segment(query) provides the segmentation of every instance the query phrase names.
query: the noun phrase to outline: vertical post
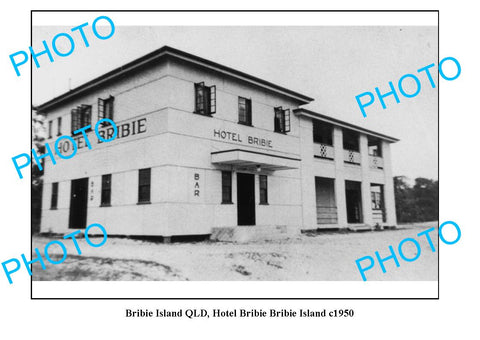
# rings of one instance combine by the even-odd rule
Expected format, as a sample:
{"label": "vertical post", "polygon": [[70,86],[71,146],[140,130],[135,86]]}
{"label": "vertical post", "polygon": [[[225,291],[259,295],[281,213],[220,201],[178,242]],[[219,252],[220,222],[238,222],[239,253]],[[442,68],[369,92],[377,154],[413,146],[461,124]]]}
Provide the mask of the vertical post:
{"label": "vertical post", "polygon": [[396,217],[395,203],[394,190],[391,160],[390,143],[382,140],[382,152],[384,164],[384,172],[385,178],[384,193],[386,220],[386,225],[391,226],[396,226],[397,222]]}
{"label": "vertical post", "polygon": [[360,134],[360,147],[362,175],[362,179],[361,188],[363,221],[364,224],[371,226],[373,226],[373,220],[371,202],[370,174],[369,156],[368,149],[368,136],[364,134]]}
{"label": "vertical post", "polygon": [[337,209],[337,213],[338,223],[339,227],[347,227],[347,221],[346,198],[345,186],[344,169],[344,161],[343,138],[343,132],[341,127],[334,126],[333,135],[333,142],[335,162],[335,194]]}
{"label": "vertical post", "polygon": [[301,163],[301,171],[299,175],[301,179],[302,187],[301,195],[302,205],[302,225],[301,229],[317,229],[316,202],[315,179],[313,168],[314,157],[313,144],[313,123],[311,118],[300,116],[298,116],[299,122],[300,147]]}

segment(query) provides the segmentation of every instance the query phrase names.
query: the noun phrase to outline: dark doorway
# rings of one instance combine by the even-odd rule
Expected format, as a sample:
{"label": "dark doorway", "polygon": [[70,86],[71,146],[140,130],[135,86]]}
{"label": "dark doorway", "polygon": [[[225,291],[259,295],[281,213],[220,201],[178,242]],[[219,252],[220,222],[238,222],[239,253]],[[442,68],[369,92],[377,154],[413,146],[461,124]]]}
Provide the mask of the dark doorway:
{"label": "dark doorway", "polygon": [[71,185],[70,215],[69,216],[69,228],[74,229],[82,229],[86,228],[87,213],[88,193],[88,178],[82,178],[80,179],[72,180]]}
{"label": "dark doorway", "polygon": [[317,214],[317,224],[338,224],[337,212],[337,208],[336,204],[335,197],[334,179],[329,178],[315,177],[316,200]]}
{"label": "dark doorway", "polygon": [[238,221],[238,225],[255,225],[255,177],[253,174],[237,173],[237,199]]}
{"label": "dark doorway", "polygon": [[362,206],[361,183],[353,181],[346,181],[346,194],[347,216],[347,223],[362,223]]}

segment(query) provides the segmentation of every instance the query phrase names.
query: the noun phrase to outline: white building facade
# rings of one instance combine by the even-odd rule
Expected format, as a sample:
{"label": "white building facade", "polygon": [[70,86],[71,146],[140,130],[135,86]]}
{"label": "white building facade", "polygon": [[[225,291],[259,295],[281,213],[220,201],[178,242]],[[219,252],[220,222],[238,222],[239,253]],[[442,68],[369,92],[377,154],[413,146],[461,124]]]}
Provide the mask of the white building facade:
{"label": "white building facade", "polygon": [[[314,99],[301,94],[224,66],[169,47],[164,47],[36,107],[38,111],[46,115],[48,134],[47,142],[53,151],[56,139],[63,135],[73,136],[78,147],[76,155],[70,159],[55,158],[57,164],[52,164],[51,157],[45,157],[41,232],[65,233],[95,223],[103,224],[109,235],[131,235],[172,237],[187,235],[210,235],[218,239],[246,239],[253,235],[266,236],[322,228],[392,226],[396,225],[390,146],[396,139],[300,108]],[[92,128],[102,118],[111,118],[118,128],[116,140],[101,143]],[[58,145],[61,154],[71,154],[73,145],[64,138]],[[83,136],[72,132],[91,124],[92,130],[87,134],[91,149]],[[113,128],[108,124],[99,131],[106,138],[113,136]]]}

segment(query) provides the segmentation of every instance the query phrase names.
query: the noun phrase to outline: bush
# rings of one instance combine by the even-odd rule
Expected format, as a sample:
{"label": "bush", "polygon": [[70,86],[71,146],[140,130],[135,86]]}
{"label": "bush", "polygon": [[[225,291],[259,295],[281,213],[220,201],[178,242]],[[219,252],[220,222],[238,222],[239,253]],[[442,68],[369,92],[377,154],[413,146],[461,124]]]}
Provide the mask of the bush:
{"label": "bush", "polygon": [[422,222],[438,220],[439,211],[438,180],[433,180],[419,177],[415,179],[415,183],[413,189],[407,182],[407,178],[404,176],[396,176],[394,179],[395,198],[397,219],[399,223]]}

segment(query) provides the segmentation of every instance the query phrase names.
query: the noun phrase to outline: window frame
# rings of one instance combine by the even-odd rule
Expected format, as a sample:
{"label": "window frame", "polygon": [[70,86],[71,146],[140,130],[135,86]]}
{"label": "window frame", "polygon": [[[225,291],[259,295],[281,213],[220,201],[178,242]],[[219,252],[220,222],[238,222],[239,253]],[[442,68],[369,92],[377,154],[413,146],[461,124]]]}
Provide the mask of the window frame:
{"label": "window frame", "polygon": [[73,135],[75,131],[76,131],[90,124],[90,127],[84,131],[88,131],[87,132],[91,130],[91,124],[92,106],[90,105],[82,104],[71,110],[71,134]]}
{"label": "window frame", "polygon": [[279,133],[286,134],[291,131],[290,116],[290,109],[285,109],[281,106],[277,107],[274,107],[274,132]]}
{"label": "window frame", "polygon": [[[268,176],[266,175],[259,175],[259,204],[262,205],[269,205],[268,200]],[[264,181],[261,180],[263,179]],[[262,194],[263,192],[263,196]]]}
{"label": "window frame", "polygon": [[100,207],[110,207],[111,205],[111,193],[112,175],[110,174],[104,174],[103,176],[102,174],[101,193],[101,198]]}
{"label": "window frame", "polygon": [[372,191],[371,193],[372,205],[372,210],[383,210],[382,193],[380,192],[376,192]]}
{"label": "window frame", "polygon": [[[252,106],[251,99],[239,96],[238,99],[238,124],[246,125],[248,126],[252,126]],[[242,120],[241,117],[242,105],[243,105],[245,120]],[[242,104],[241,101],[245,101]]]}
{"label": "window frame", "polygon": [[[104,99],[102,98],[98,98],[97,105],[97,117],[98,121],[99,121],[106,118],[111,120],[114,121],[114,102],[115,98],[111,94],[109,97]],[[109,125],[107,122],[102,122],[102,127]]]}
{"label": "window frame", "polygon": [[198,83],[194,83],[194,94],[195,104],[194,102],[195,108],[194,113],[199,114],[205,116],[210,116],[216,113],[216,86],[214,85],[210,86],[206,86],[203,81]]}
{"label": "window frame", "polygon": [[[151,202],[151,168],[146,168],[142,169],[139,169],[138,174],[138,200],[137,204],[150,204]],[[142,188],[148,188],[148,190],[144,191],[143,192]],[[142,180],[146,181],[146,183],[142,183]],[[142,195],[146,195],[146,197],[142,197]]]}
{"label": "window frame", "polygon": [[382,143],[379,141],[378,141],[374,144],[369,144],[368,147],[368,152],[369,156],[379,157],[381,158],[383,157],[382,150]]}
{"label": "window frame", "polygon": [[59,183],[57,182],[53,182],[52,185],[50,210],[56,210],[58,207],[58,189]]}
{"label": "window frame", "polygon": [[49,139],[52,138],[53,122],[54,121],[50,120],[48,122],[48,137]]}
{"label": "window frame", "polygon": [[90,128],[86,130],[88,131],[91,130],[91,121],[92,109],[92,105],[88,105],[82,104],[81,107],[81,121],[82,125],[81,128],[86,127],[84,126],[90,125]]}
{"label": "window frame", "polygon": [[342,129],[342,148],[345,150],[353,151],[359,153],[360,151],[360,133],[357,132],[352,130],[346,129]]}
{"label": "window frame", "polygon": [[221,171],[222,185],[222,200],[221,204],[233,204],[232,197],[232,191],[233,187],[232,182],[232,171]]}
{"label": "window frame", "polygon": [[61,133],[62,123],[62,117],[58,117],[57,120],[57,136],[59,136],[63,133]]}
{"label": "window frame", "polygon": [[74,133],[74,131],[78,130],[77,125],[78,127],[81,123],[80,118],[80,114],[78,108],[74,108],[72,109],[71,110],[71,132],[72,136]]}
{"label": "window frame", "polygon": [[312,125],[313,138],[313,142],[317,144],[322,144],[333,147],[333,129],[334,129],[332,125],[316,120],[313,120]]}

